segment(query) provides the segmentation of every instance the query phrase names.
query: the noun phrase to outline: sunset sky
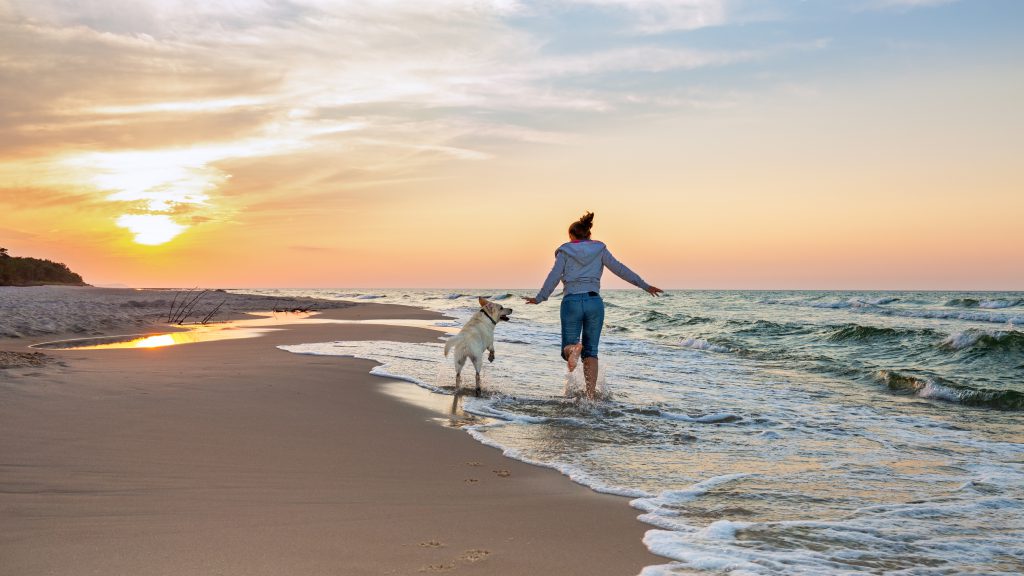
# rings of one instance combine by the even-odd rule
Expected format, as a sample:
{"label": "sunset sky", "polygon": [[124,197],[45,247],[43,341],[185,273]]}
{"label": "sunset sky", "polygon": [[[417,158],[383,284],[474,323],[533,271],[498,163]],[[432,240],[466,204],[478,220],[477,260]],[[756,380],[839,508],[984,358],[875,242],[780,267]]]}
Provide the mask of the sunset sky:
{"label": "sunset sky", "polygon": [[594,234],[650,282],[666,288],[1024,289],[1024,2],[1017,0],[600,0],[512,1],[0,0],[0,245],[19,255],[62,260],[91,283],[142,286],[273,287],[538,287],[570,222],[587,209],[597,213]]}

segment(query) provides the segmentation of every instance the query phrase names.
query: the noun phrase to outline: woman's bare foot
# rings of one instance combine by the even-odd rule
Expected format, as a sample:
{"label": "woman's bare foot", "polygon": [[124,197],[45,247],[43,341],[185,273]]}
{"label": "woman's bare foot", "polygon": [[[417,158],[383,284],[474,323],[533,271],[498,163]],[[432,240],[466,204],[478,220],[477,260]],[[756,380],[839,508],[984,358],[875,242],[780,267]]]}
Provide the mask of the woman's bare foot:
{"label": "woman's bare foot", "polygon": [[578,343],[576,344],[567,345],[564,349],[564,354],[567,360],[569,372],[573,372],[578,364],[580,356],[582,352],[582,344]]}

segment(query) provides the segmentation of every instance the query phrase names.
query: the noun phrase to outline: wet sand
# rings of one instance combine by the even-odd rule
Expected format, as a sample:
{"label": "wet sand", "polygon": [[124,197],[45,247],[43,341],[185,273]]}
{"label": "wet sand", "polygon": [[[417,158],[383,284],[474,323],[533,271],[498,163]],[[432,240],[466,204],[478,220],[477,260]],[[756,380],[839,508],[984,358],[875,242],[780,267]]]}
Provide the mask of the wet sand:
{"label": "wet sand", "polygon": [[[48,361],[0,371],[0,574],[24,576],[40,574],[224,575],[473,574],[628,575],[665,560],[649,554],[640,542],[646,529],[624,498],[597,494],[552,471],[511,460],[460,431],[437,424],[437,412],[392,398],[381,389],[400,385],[368,374],[373,362],[348,358],[296,355],[275,349],[276,345],[335,340],[384,339],[413,342],[436,338],[436,332],[419,328],[378,325],[300,324],[259,337],[143,350],[44,351]],[[434,313],[390,305],[364,304],[325,312],[321,319],[432,318]],[[0,340],[0,351],[25,352],[26,339]]]}

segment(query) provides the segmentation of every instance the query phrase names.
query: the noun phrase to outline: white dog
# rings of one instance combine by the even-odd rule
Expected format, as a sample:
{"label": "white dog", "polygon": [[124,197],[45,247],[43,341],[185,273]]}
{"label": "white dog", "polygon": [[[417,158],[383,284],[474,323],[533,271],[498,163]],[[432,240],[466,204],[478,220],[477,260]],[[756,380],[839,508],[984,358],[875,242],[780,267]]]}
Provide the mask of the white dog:
{"label": "white dog", "polygon": [[454,359],[456,366],[456,395],[461,389],[461,371],[467,359],[472,360],[475,370],[476,396],[481,394],[481,373],[484,349],[489,352],[488,361],[494,362],[494,330],[500,320],[509,321],[508,315],[514,311],[480,297],[479,301],[481,309],[472,316],[458,334],[449,338],[445,345],[444,354],[447,358],[449,351],[454,350]]}

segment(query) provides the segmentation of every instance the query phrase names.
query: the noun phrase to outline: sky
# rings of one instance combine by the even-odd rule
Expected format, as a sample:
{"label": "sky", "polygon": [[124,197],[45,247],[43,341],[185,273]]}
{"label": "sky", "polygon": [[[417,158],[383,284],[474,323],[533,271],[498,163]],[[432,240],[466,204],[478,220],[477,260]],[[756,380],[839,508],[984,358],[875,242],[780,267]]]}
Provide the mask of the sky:
{"label": "sky", "polygon": [[242,287],[539,287],[571,222],[587,209],[596,213],[594,237],[651,283],[667,289],[935,289],[1024,290],[1024,6],[1019,0],[523,0],[353,1],[311,0],[0,0],[0,244],[15,255],[61,260],[94,285]]}

